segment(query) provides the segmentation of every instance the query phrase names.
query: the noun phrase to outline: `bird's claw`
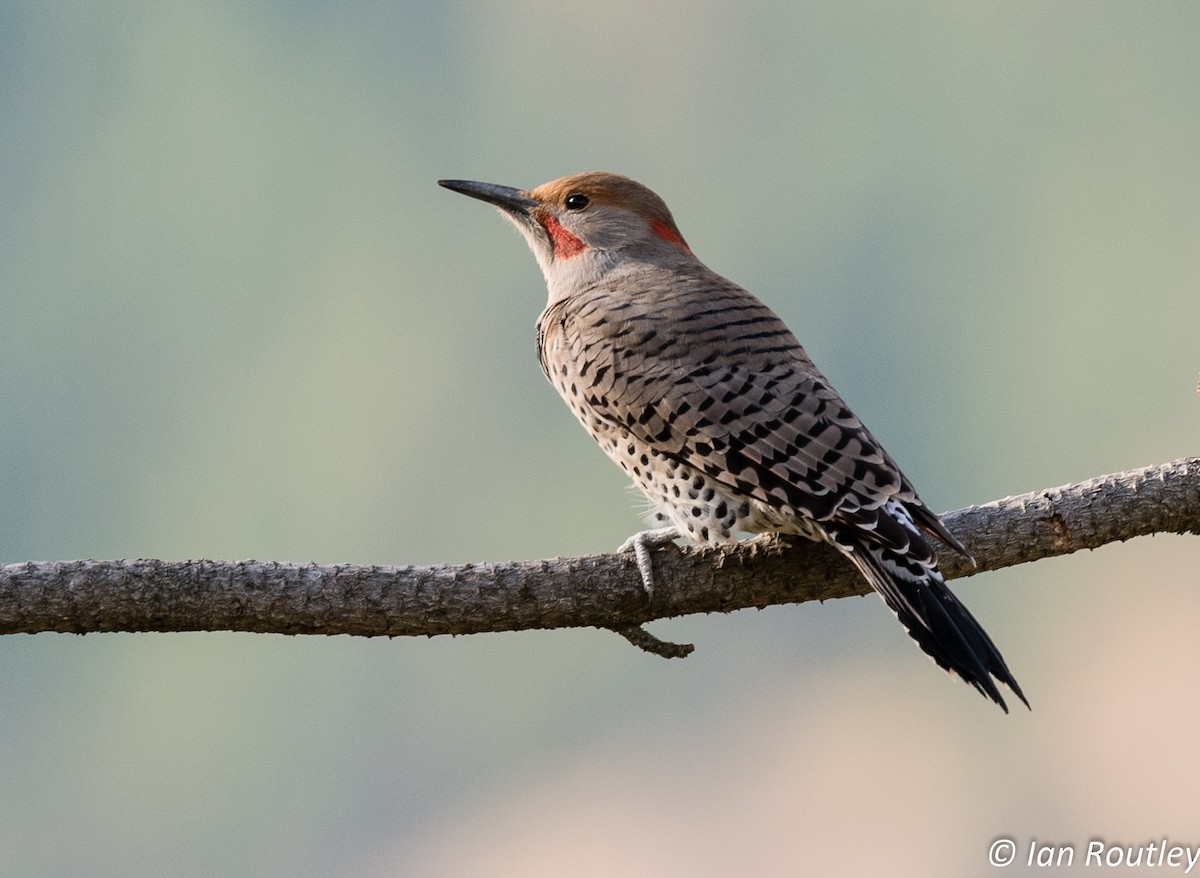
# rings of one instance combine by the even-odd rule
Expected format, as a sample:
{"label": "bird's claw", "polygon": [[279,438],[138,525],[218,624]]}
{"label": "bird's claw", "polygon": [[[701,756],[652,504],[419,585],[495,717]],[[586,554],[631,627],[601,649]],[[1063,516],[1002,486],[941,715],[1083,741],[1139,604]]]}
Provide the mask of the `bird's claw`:
{"label": "bird's claw", "polygon": [[618,549],[619,554],[633,550],[644,589],[649,600],[652,604],[654,595],[653,573],[650,554],[650,548],[670,543],[680,536],[676,527],[663,527],[639,532],[631,536]]}

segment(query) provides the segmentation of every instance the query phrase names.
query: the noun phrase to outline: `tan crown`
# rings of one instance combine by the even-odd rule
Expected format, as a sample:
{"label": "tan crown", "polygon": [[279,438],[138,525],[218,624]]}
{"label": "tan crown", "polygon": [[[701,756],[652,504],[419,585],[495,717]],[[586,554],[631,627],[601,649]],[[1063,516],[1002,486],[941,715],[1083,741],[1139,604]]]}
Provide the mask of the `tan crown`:
{"label": "tan crown", "polygon": [[528,193],[532,198],[549,205],[562,206],[569,195],[577,192],[585,194],[591,202],[623,208],[664,226],[682,242],[683,238],[666,204],[658,195],[642,184],[628,177],[608,172],[585,172],[567,176],[542,184]]}

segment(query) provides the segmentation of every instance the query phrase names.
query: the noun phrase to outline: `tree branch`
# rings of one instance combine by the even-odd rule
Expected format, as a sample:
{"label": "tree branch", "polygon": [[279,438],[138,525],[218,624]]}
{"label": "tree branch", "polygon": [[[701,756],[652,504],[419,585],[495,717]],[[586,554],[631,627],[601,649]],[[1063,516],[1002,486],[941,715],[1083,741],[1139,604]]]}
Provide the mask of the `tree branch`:
{"label": "tree branch", "polygon": [[[855,570],[828,545],[754,540],[727,551],[684,551],[668,546],[653,553],[656,584],[650,607],[632,553],[520,562],[396,567],[204,561],[87,561],[24,563],[0,566],[0,633],[227,630],[295,634],[345,634],[371,636],[460,634],[522,629],[593,626],[612,628],[641,647],[663,655],[687,654],[689,647],[663,643],[638,627],[651,619],[865,594],[870,590]],[[943,519],[977,560],[977,567],[943,551],[943,571],[952,579],[1153,533],[1200,533],[1200,457],[1186,459],[1005,499],[947,514]]]}

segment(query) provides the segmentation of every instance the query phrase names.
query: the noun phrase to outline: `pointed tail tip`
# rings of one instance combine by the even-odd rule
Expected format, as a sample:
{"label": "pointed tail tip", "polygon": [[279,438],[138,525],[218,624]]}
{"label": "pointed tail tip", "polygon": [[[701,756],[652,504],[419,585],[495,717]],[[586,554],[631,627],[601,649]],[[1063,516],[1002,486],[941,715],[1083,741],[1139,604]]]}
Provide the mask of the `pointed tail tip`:
{"label": "pointed tail tip", "polygon": [[1032,712],[1032,708],[1029,701],[1014,681],[1010,687],[1012,690],[1018,697],[1027,709]]}
{"label": "pointed tail tip", "polygon": [[[996,703],[1006,715],[1010,712],[1007,704],[998,687],[990,675],[985,682],[972,681],[976,689],[985,697]],[[1009,675],[996,678],[1005,685],[1021,701],[1028,710],[1032,710],[1030,703],[1015,680]]]}

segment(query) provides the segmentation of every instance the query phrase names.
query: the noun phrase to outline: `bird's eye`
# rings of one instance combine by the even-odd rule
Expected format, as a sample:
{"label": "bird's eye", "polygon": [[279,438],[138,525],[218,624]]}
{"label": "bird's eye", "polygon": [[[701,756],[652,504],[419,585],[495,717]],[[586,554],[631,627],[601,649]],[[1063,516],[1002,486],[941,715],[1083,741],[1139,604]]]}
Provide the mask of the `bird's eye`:
{"label": "bird's eye", "polygon": [[582,210],[588,206],[589,202],[589,198],[581,192],[573,192],[566,197],[564,204],[567,209],[573,211],[577,211]]}

